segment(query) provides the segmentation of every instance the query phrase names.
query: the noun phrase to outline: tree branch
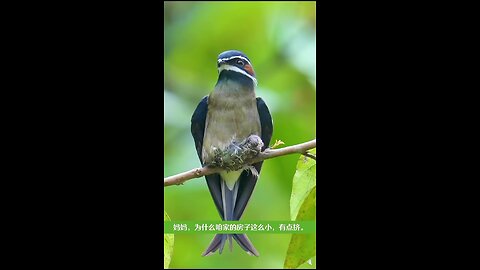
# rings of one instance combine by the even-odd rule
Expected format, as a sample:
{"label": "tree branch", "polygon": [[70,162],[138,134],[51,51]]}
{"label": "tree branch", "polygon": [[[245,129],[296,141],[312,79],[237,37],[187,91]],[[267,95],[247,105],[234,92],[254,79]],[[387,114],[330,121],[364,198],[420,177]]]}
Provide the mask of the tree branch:
{"label": "tree branch", "polygon": [[316,160],[316,156],[308,152],[304,152],[306,153],[301,153],[307,157],[311,158],[312,159]]}
{"label": "tree branch", "polygon": [[[278,149],[272,149],[268,148],[263,152],[259,154],[254,158],[245,162],[244,165],[250,165],[264,160],[286,155],[292,154],[296,153],[305,155],[316,160],[315,156],[306,151],[316,147],[316,139],[310,141],[303,143]],[[197,178],[221,172],[226,170],[218,167],[214,167],[206,166],[205,167],[197,168],[172,176],[164,178],[164,187],[174,185],[178,185],[182,184],[186,181]]]}

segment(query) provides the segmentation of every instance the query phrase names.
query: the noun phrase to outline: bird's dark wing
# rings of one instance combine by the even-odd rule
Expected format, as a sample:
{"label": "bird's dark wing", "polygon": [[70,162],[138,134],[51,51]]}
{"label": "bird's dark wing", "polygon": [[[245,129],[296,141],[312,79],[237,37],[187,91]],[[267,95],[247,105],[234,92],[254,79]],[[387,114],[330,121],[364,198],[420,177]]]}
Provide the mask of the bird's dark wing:
{"label": "bird's dark wing", "polygon": [[194,112],[191,119],[191,132],[194,139],[195,145],[199,158],[203,166],[202,155],[202,151],[203,141],[205,129],[206,120],[208,109],[208,96],[205,96],[200,102]]}
{"label": "bird's dark wing", "polygon": [[273,132],[273,121],[271,115],[267,106],[261,97],[257,97],[257,107],[259,114],[261,126],[261,138],[264,144],[262,151],[266,149],[269,146],[270,142]]}
{"label": "bird's dark wing", "polygon": [[[257,177],[256,177],[250,172],[244,171],[239,178],[239,182],[238,193],[235,205],[234,214],[234,220],[239,220],[241,217],[250,198],[257,181]],[[273,123],[272,118],[267,106],[261,97],[257,97],[257,108],[259,115],[261,126],[261,138],[264,144],[262,151],[266,149],[269,146],[273,131]],[[256,168],[258,173],[260,173],[263,162],[259,162],[252,165]]]}
{"label": "bird's dark wing", "polygon": [[[205,129],[206,120],[208,109],[208,96],[205,96],[200,102],[197,107],[192,116],[191,121],[191,132],[194,139],[195,145],[197,152],[199,158],[203,167],[202,153],[203,141]],[[223,220],[223,209],[221,193],[220,178],[219,174],[214,174],[205,176],[209,190],[213,199],[217,209]]]}

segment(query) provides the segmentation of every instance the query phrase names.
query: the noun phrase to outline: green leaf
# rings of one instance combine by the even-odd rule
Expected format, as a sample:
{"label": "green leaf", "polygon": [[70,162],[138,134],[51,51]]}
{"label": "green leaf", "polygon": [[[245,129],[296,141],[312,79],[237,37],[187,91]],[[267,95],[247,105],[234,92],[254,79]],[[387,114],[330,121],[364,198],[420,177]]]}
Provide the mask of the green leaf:
{"label": "green leaf", "polygon": [[[287,251],[287,255],[284,264],[284,268],[290,269],[294,269],[303,264],[316,255],[316,241],[315,234],[293,234]],[[296,220],[315,220],[316,200],[316,187],[314,187],[309,194],[300,208],[298,215]]]}
{"label": "green leaf", "polygon": [[[174,235],[172,234],[164,234],[164,269],[168,269],[171,260],[172,252],[173,254]],[[164,210],[164,221],[170,221],[170,219],[166,212]]]}
{"label": "green leaf", "polygon": [[[293,179],[292,192],[290,202],[290,210],[291,220],[295,220],[299,210],[305,199],[310,193],[312,189],[316,186],[316,160],[307,157],[302,155],[297,163],[297,169]],[[316,154],[316,148],[309,150],[309,153]]]}
{"label": "green leaf", "polygon": [[296,268],[299,269],[316,269],[316,256],[312,257],[311,259],[307,260],[308,261],[304,263],[298,267]]}
{"label": "green leaf", "polygon": [[[296,172],[293,179],[292,193],[290,203],[291,213],[291,219],[296,221],[305,220],[316,220],[316,160],[307,157],[302,155],[299,159]],[[287,252],[284,264],[284,268],[291,269],[297,268],[302,265],[315,256],[316,250],[316,241],[315,234],[292,234],[292,237]],[[317,149],[313,149],[308,152],[315,155]]]}

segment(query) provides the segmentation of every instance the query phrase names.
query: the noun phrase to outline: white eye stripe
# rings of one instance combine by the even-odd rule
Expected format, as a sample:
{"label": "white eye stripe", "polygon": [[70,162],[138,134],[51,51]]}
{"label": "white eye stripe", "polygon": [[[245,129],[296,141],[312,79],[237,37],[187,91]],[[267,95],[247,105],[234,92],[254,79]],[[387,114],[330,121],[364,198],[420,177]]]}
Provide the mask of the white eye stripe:
{"label": "white eye stripe", "polygon": [[229,65],[223,65],[218,69],[220,73],[223,70],[228,70],[240,73],[252,79],[256,86],[258,83],[256,79],[245,71],[237,67]]}
{"label": "white eye stripe", "polygon": [[218,59],[218,62],[224,61],[228,61],[232,59],[238,58],[243,60],[247,62],[250,66],[251,65],[250,61],[244,57],[240,56],[231,56],[233,57]]}

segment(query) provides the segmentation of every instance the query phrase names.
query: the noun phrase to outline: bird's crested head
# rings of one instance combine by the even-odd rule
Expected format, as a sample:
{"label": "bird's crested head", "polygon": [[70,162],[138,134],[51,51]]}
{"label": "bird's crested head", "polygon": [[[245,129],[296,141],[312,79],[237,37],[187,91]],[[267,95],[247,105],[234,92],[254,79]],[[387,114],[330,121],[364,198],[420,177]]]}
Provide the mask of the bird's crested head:
{"label": "bird's crested head", "polygon": [[219,75],[224,71],[229,71],[237,73],[247,77],[251,79],[256,85],[257,83],[254,70],[250,60],[243,52],[236,50],[230,50],[223,52],[218,56],[217,60],[217,64]]}

